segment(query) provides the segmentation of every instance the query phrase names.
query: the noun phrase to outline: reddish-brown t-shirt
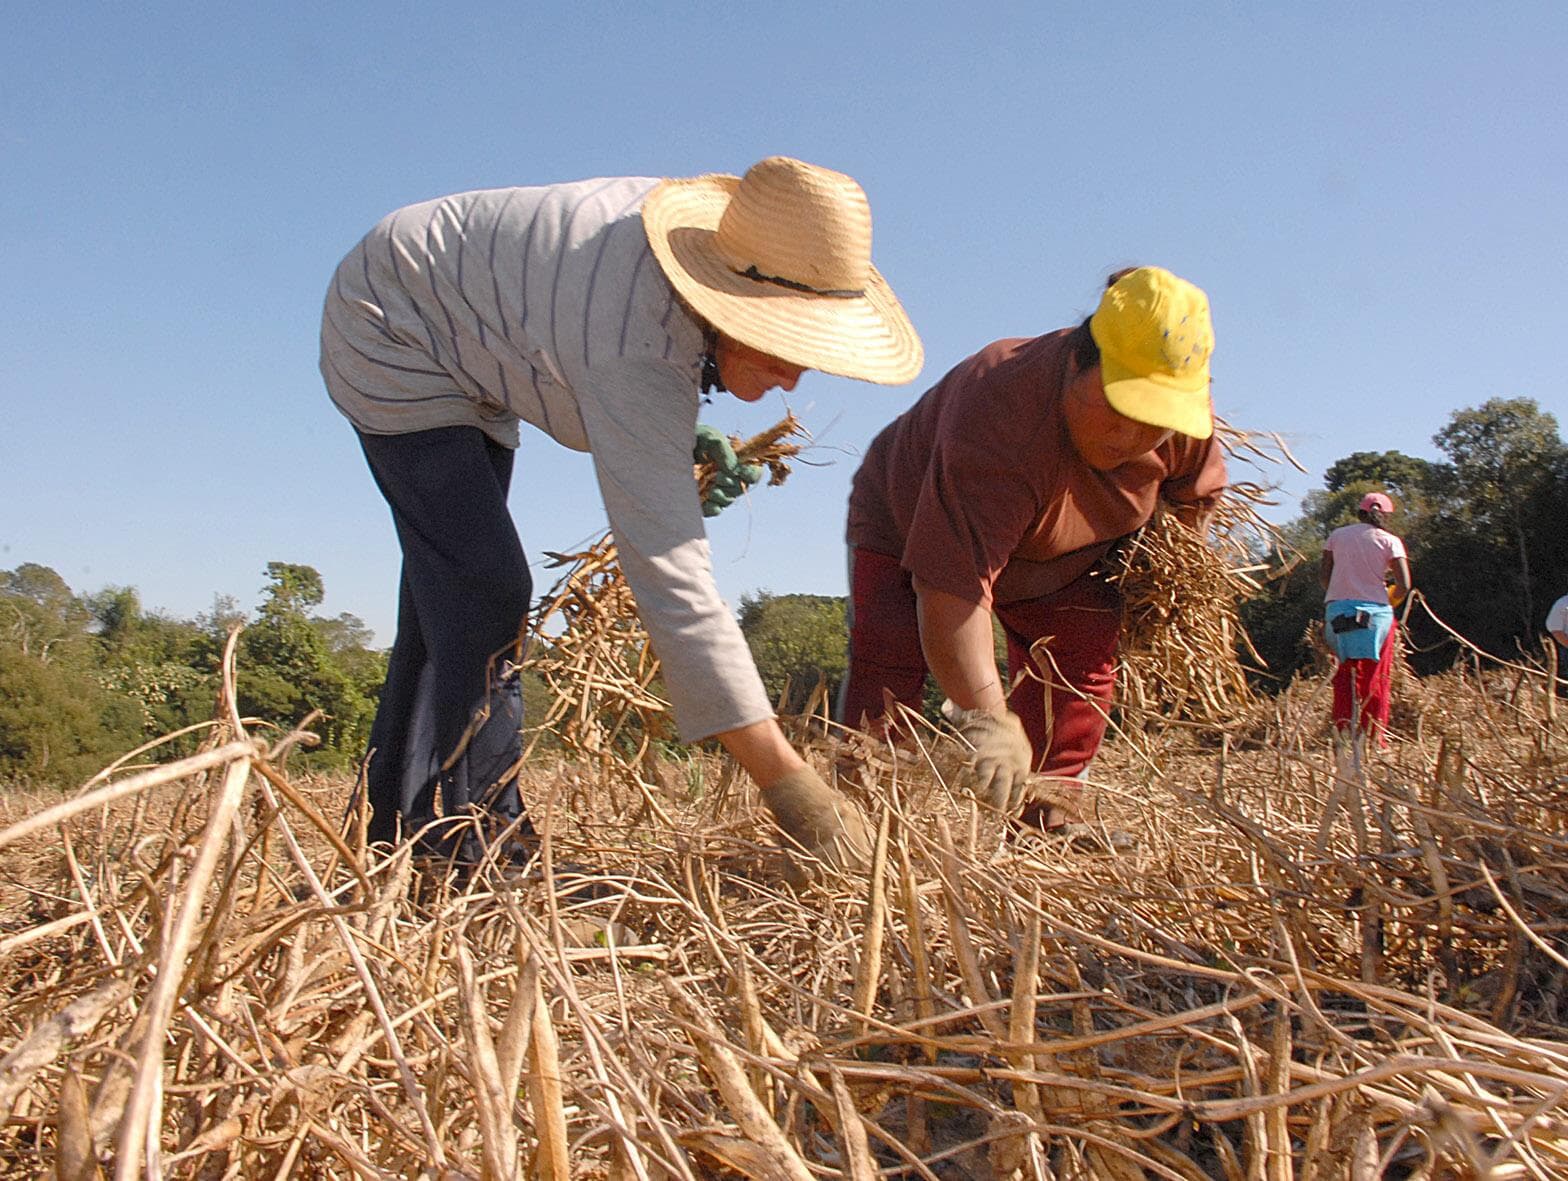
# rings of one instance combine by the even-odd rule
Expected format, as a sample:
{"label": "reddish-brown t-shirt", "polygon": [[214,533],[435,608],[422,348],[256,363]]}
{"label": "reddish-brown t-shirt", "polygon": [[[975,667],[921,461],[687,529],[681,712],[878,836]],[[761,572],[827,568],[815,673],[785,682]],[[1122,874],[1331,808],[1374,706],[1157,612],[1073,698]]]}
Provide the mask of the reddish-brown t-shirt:
{"label": "reddish-brown t-shirt", "polygon": [[847,533],[849,544],[899,558],[903,567],[926,584],[977,604],[1016,602],[1055,592],[1088,571],[1112,546],[1151,519],[1158,499],[1207,508],[1227,484],[1223,453],[1217,442],[1176,435],[1153,451],[1106,473],[1090,467],[1072,447],[1062,406],[1069,366],[1068,329],[1038,337],[997,341],[961,363],[874,439],[852,485]]}

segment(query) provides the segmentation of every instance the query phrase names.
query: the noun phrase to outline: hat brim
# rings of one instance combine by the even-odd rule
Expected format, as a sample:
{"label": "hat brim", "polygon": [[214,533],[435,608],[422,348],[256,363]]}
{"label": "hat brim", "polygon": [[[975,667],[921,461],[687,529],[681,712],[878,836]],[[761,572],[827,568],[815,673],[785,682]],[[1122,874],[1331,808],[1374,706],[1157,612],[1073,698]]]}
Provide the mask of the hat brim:
{"label": "hat brim", "polygon": [[923,348],[913,325],[886,281],[873,267],[861,297],[824,296],[795,291],[738,274],[715,246],[714,234],[740,178],[716,173],[700,177],[662,181],[645,199],[642,210],[644,229],[655,257],[669,282],[693,311],[732,339],[794,365],[881,384],[898,385],[911,381],[923,367]]}
{"label": "hat brim", "polygon": [[1214,426],[1208,376],[1204,375],[1201,383],[1178,382],[1155,375],[1139,375],[1118,364],[1102,352],[1101,377],[1107,401],[1114,410],[1130,419],[1202,440],[1212,437]]}

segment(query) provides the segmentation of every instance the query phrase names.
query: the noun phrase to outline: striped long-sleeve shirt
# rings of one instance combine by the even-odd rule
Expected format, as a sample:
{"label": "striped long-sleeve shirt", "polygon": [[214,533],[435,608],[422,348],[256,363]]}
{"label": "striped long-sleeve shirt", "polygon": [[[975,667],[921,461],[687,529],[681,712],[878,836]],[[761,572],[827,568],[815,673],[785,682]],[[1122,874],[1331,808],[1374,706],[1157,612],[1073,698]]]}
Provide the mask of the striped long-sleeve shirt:
{"label": "striped long-sleeve shirt", "polygon": [[678,300],[649,249],[639,211],[656,178],[611,178],[548,186],[468,192],[404,208],[383,219],[339,264],[325,303],[320,364],[330,397],[355,426],[367,434],[396,434],[456,425],[474,425],[505,446],[517,446],[519,420],[530,422],[567,447],[591,453],[620,559],[662,663],[682,737],[690,741],[772,716],[772,709],[738,626],[716,590],[692,466],[703,331]]}

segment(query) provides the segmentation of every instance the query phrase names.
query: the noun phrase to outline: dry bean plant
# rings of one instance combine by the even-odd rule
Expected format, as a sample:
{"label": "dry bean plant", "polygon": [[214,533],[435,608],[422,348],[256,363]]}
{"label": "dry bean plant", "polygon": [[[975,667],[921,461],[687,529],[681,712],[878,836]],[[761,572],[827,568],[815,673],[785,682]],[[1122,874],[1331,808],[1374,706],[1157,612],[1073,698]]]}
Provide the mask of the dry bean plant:
{"label": "dry bean plant", "polygon": [[[135,752],[65,799],[10,794],[0,814],[0,1175],[82,1178],[729,1178],[1332,1179],[1568,1176],[1565,906],[1568,895],[1568,728],[1548,670],[1524,665],[1405,681],[1392,744],[1338,775],[1328,752],[1326,681],[1304,677],[1276,698],[1239,701],[1220,722],[1150,727],[1130,703],[1089,784],[1099,822],[1136,834],[1135,848],[1020,834],[942,775],[944,737],[927,731],[897,750],[841,733],[819,715],[786,719],[792,738],[827,776],[840,769],[878,837],[870,871],[787,885],[754,786],[715,755],[699,752],[659,779],[644,777],[646,722],[632,717],[620,742],[575,740],[526,762],[520,784],[541,836],[532,864],[456,875],[365,842],[363,815],[341,816],[351,785],[297,774],[289,756],[306,734],[277,735],[235,714],[231,644],[222,708],[196,756],[159,764],[157,747]],[[635,712],[653,683],[643,665],[591,666]],[[629,778],[647,806],[624,807]],[[614,711],[587,720],[614,734]]]}

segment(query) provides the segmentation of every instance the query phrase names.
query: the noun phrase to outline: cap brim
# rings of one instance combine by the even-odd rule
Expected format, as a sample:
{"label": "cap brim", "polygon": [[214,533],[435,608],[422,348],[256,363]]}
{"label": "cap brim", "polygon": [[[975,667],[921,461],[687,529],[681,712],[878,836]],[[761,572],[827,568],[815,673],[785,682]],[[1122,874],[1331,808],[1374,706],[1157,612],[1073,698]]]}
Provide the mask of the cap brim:
{"label": "cap brim", "polygon": [[918,375],[923,365],[923,348],[914,327],[887,282],[873,267],[861,297],[834,297],[800,293],[738,274],[714,246],[714,234],[739,178],[717,174],[662,182],[645,199],[641,215],[652,252],[668,280],[694,312],[737,341],[803,368],[889,385],[905,384]]}
{"label": "cap brim", "polygon": [[1135,421],[1169,430],[1201,440],[1212,437],[1214,427],[1209,383],[1206,373],[1201,383],[1179,383],[1153,375],[1136,375],[1118,365],[1102,353],[1101,376],[1107,403],[1120,414]]}

